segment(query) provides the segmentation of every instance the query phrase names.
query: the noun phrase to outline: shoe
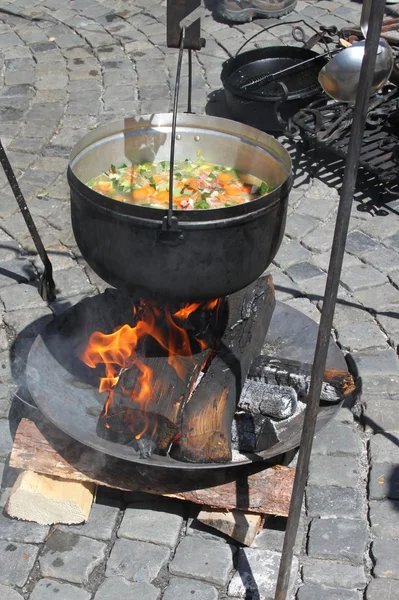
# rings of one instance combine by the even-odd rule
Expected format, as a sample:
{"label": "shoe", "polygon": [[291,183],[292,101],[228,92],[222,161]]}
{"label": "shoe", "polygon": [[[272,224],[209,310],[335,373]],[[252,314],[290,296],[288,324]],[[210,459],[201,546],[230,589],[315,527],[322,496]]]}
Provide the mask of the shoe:
{"label": "shoe", "polygon": [[215,15],[229,22],[240,23],[250,22],[255,18],[273,18],[282,16],[294,10],[298,0],[219,0],[214,8]]}

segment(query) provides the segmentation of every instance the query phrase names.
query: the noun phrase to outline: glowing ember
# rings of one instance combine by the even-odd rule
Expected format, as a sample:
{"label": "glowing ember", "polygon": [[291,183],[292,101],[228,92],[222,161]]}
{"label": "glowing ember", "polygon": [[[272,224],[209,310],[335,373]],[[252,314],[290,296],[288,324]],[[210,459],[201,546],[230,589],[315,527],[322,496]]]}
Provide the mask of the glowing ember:
{"label": "glowing ember", "polygon": [[[104,364],[105,375],[100,377],[99,392],[109,392],[103,413],[105,417],[109,416],[114,400],[114,390],[123,371],[134,366],[137,371],[137,383],[131,388],[122,390],[137,409],[136,423],[128,423],[137,441],[146,433],[151,437],[155,435],[156,423],[149,424],[146,414],[147,406],[165,391],[162,382],[157,381],[157,374],[143,361],[145,339],[152,338],[167,354],[167,361],[181,380],[185,381],[187,377],[187,370],[194,365],[192,343],[196,344],[200,351],[207,350],[208,343],[200,337],[190,337],[183,325],[196,310],[209,311],[219,307],[220,301],[215,300],[204,304],[192,303],[173,313],[167,307],[161,312],[155,304],[141,302],[138,308],[133,307],[133,315],[137,323],[133,326],[126,324],[109,335],[98,332],[93,333],[82,356],[83,362],[92,369]],[[179,409],[181,399],[175,397],[176,410]],[[109,428],[109,423],[104,424]]]}

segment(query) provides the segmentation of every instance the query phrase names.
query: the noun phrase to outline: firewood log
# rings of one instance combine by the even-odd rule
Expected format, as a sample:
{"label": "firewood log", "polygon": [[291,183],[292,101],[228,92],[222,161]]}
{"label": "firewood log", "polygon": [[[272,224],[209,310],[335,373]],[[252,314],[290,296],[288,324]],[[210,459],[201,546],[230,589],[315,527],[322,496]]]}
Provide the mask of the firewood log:
{"label": "firewood log", "polygon": [[259,279],[246,288],[228,298],[229,313],[227,325],[214,357],[205,375],[199,384],[185,407],[182,417],[181,436],[172,448],[171,454],[176,459],[189,462],[229,462],[232,456],[231,439],[232,422],[244,383],[254,357],[259,355],[267,333],[275,305],[274,287],[271,276]]}

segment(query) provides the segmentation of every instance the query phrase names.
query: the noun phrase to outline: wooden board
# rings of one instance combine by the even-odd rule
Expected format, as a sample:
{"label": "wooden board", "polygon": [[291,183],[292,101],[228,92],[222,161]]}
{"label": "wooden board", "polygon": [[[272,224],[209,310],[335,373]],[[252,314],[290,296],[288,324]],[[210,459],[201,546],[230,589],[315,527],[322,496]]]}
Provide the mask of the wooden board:
{"label": "wooden board", "polygon": [[257,534],[264,525],[265,516],[246,513],[238,510],[228,512],[220,510],[204,510],[200,511],[197,517],[197,521],[201,522],[207,526],[217,530],[244,545],[249,546],[252,544]]}
{"label": "wooden board", "polygon": [[[10,459],[10,466],[17,468],[76,481],[91,482],[109,487],[130,491],[140,491],[154,494],[171,496],[203,505],[230,510],[239,509],[254,513],[287,516],[291,498],[295,469],[281,466],[277,466],[266,468],[261,464],[229,470],[218,469],[213,476],[222,483],[208,487],[200,473],[174,471],[175,475],[171,476],[171,470],[130,463],[102,455],[70,438],[49,424],[37,426],[27,419],[23,419],[18,426]],[[60,449],[60,454],[55,448]]]}
{"label": "wooden board", "polygon": [[25,471],[19,475],[12,489],[5,509],[7,514],[14,518],[31,521],[44,525],[51,525],[56,523],[69,524],[78,524],[86,521],[90,513],[96,486],[93,482],[81,482],[72,480],[60,479],[56,477],[36,473],[32,471]]}

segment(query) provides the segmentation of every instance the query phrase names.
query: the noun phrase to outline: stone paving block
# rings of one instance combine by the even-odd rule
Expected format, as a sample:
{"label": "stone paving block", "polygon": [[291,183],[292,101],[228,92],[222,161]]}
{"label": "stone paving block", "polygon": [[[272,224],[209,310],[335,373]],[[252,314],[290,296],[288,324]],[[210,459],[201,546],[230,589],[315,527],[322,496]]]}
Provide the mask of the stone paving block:
{"label": "stone paving block", "polygon": [[366,591],[366,600],[381,600],[381,598],[385,598],[387,600],[399,600],[399,587],[398,582],[394,580],[384,579],[372,579]]}
{"label": "stone paving block", "polygon": [[297,600],[361,600],[362,596],[361,592],[348,590],[340,588],[328,588],[322,585],[312,584],[307,585],[300,586],[297,596]]}
{"label": "stone paving block", "polygon": [[39,551],[37,546],[29,544],[21,544],[5,541],[0,541],[0,584],[7,585],[14,585],[20,587],[24,586],[28,578],[34,564]]}
{"label": "stone paving block", "polygon": [[360,490],[344,487],[308,485],[306,492],[307,504],[307,508],[309,517],[334,517],[344,515],[349,518],[360,518],[365,516],[365,503]]}
{"label": "stone paving block", "polygon": [[364,400],[362,397],[363,411],[363,419],[367,431],[374,431],[372,432],[385,431],[399,433],[399,417],[398,402],[397,400],[393,400],[388,397],[371,396]]}
{"label": "stone paving block", "polygon": [[[7,419],[0,419],[0,458],[6,458],[11,451],[13,443],[13,439],[11,435],[10,429],[10,425]],[[3,377],[2,361],[0,359],[0,382],[2,381]],[[8,351],[6,354],[8,355]]]}
{"label": "stone paving block", "polygon": [[0,539],[10,541],[25,543],[42,543],[47,535],[49,530],[49,526],[43,526],[36,523],[13,519],[4,514],[0,514]]}
{"label": "stone paving block", "polygon": [[370,470],[369,487],[369,498],[377,500],[387,498],[399,500],[399,468],[397,464],[392,464],[384,462],[386,463],[373,463]]}
{"label": "stone paving block", "polygon": [[[291,298],[296,297],[302,295],[300,290],[296,283],[295,283],[285,274],[278,270],[273,270],[272,275],[275,288],[276,295],[276,299],[283,302]],[[267,272],[271,271],[270,266]]]}
{"label": "stone paving block", "polygon": [[368,265],[361,264],[350,267],[344,270],[341,274],[341,284],[351,292],[359,291],[375,287],[386,283],[386,277],[381,273],[372,267]]}
{"label": "stone paving block", "polygon": [[315,561],[307,562],[303,568],[303,579],[304,583],[317,584],[321,582],[326,586],[334,588],[338,587],[348,589],[363,589],[367,582],[364,566],[357,566],[336,562],[324,561]]}
{"label": "stone paving block", "polygon": [[161,503],[158,502],[151,505],[132,504],[126,510],[117,534],[119,538],[124,538],[168,546],[172,550],[176,547],[183,521],[184,506],[180,503],[166,500]]}
{"label": "stone paving block", "polygon": [[[358,379],[358,383],[361,384],[361,391],[362,397],[381,395],[382,397],[387,396],[393,398],[398,398],[399,382],[399,376],[385,375],[377,376],[379,375],[372,375],[368,376],[366,375]],[[351,355],[347,355],[348,358]]]}
{"label": "stone paving block", "polygon": [[311,458],[308,485],[328,486],[332,486],[356,488],[358,485],[358,461],[354,458],[350,456],[344,457],[327,456],[319,455],[315,455]]}
{"label": "stone paving block", "polygon": [[399,301],[399,291],[389,283],[372,288],[354,292],[354,295],[357,301],[361,302],[364,306],[377,312],[387,310],[393,304],[397,304]]}
{"label": "stone paving block", "polygon": [[91,509],[88,521],[82,525],[72,526],[60,526],[58,530],[68,533],[72,533],[103,541],[107,541],[111,539],[112,534],[119,512],[119,508],[114,506],[110,506],[94,503]]}
{"label": "stone paving block", "polygon": [[313,445],[313,451],[316,454],[331,455],[358,455],[360,450],[358,436],[352,426],[332,421],[318,434],[315,437]]}
{"label": "stone paving block", "polygon": [[327,223],[316,228],[305,236],[304,236],[302,240],[302,245],[313,252],[318,253],[326,252],[331,250],[333,234],[334,229],[332,223]]}
{"label": "stone paving block", "polygon": [[292,265],[285,269],[286,273],[297,283],[299,284],[324,275],[323,271],[311,263],[306,261]]}
{"label": "stone paving block", "polygon": [[384,273],[388,273],[395,270],[399,269],[399,254],[392,249],[390,249],[379,246],[378,248],[372,251],[362,254],[362,260]]}
{"label": "stone paving block", "polygon": [[59,300],[80,294],[85,294],[93,292],[94,288],[88,280],[84,271],[81,267],[77,266],[60,271],[57,274],[56,282],[57,286],[57,299]]}
{"label": "stone paving block", "polygon": [[[229,585],[228,591],[229,595],[235,596],[241,598],[258,598],[266,600],[274,598],[281,555],[280,553],[266,550],[260,550],[249,548],[241,548],[239,551],[237,572],[233,577]],[[287,597],[291,597],[296,585],[298,566],[298,560],[294,557],[292,565],[289,587]]]}
{"label": "stone paving block", "polygon": [[350,367],[355,369],[357,375],[361,377],[365,375],[387,376],[390,375],[399,375],[399,362],[396,353],[391,349],[387,349],[383,351],[377,351],[359,352],[351,354],[348,358],[350,361]]}
{"label": "stone paving block", "polygon": [[0,327],[0,351],[3,351],[7,349],[9,345],[6,332],[4,328],[2,327]]}
{"label": "stone paving block", "polygon": [[144,582],[150,583],[157,577],[160,570],[169,561],[170,550],[165,547],[143,542],[120,539],[116,541],[107,563],[106,575],[109,577],[123,577],[131,581],[139,583]]}
{"label": "stone paving block", "polygon": [[0,287],[3,287],[17,283],[27,283],[37,278],[37,274],[31,262],[25,258],[16,258],[1,263],[0,280]]}
{"label": "stone paving block", "polygon": [[[330,252],[327,251],[322,253],[313,255],[312,257],[312,261],[316,266],[320,268],[327,273],[329,267],[330,257]],[[345,253],[343,263],[343,270],[349,267],[362,264],[358,258],[347,253]]]}
{"label": "stone paving block", "polygon": [[374,537],[385,539],[399,539],[399,501],[387,500],[382,502],[370,501],[370,512],[371,530]]}
{"label": "stone paving block", "polygon": [[4,586],[0,584],[0,596],[2,600],[23,600],[23,598],[17,591],[13,589],[8,586]]}
{"label": "stone paving block", "polygon": [[367,536],[367,523],[359,519],[349,519],[338,518],[334,519],[314,519],[311,523],[309,536],[308,553],[310,557],[315,558],[338,560],[348,560],[356,564],[361,564],[366,546]]}
{"label": "stone paving block", "polygon": [[[137,583],[132,583],[121,577],[112,577],[107,579],[103,582],[94,596],[93,600],[113,600],[117,598],[129,600],[159,600],[162,591],[147,582]],[[63,598],[59,600],[64,600]]]}
{"label": "stone paving block", "polygon": [[55,600],[57,597],[60,600],[90,600],[91,596],[90,592],[84,590],[74,586],[45,578],[38,581],[33,590],[30,596],[30,600]]}
{"label": "stone paving block", "polygon": [[318,322],[320,321],[321,314],[314,304],[310,302],[307,298],[295,298],[287,301],[286,300],[286,304],[294,308],[295,308],[315,321]]}
{"label": "stone paving block", "polygon": [[370,217],[367,221],[362,222],[359,227],[361,231],[373,238],[382,241],[385,245],[385,240],[393,236],[399,232],[399,225],[396,219],[386,219],[385,217],[379,218]]}
{"label": "stone paving block", "polygon": [[24,337],[35,337],[42,329],[46,325],[53,319],[53,315],[50,309],[43,304],[42,308],[14,311],[10,313],[5,313],[3,319],[5,323],[8,327],[12,328],[16,335],[20,335]]}
{"label": "stone paving block", "polygon": [[377,540],[372,542],[371,553],[375,564],[373,574],[377,578],[399,579],[399,540]]}
{"label": "stone paving block", "polygon": [[290,266],[299,262],[303,262],[307,260],[311,257],[311,253],[300,245],[297,241],[293,240],[289,240],[288,241],[286,237],[279,249],[274,261],[280,268],[285,269]]}
{"label": "stone paving block", "polygon": [[387,338],[378,325],[374,321],[370,320],[369,322],[363,322],[345,326],[339,327],[337,338],[341,346],[350,351],[359,351],[380,348],[386,348],[387,344]]}
{"label": "stone paving block", "polygon": [[164,593],[162,600],[185,600],[189,599],[196,600],[218,600],[218,590],[212,586],[196,580],[185,578],[174,578],[171,579],[168,587]]}
{"label": "stone paving block", "polygon": [[388,462],[394,464],[399,464],[399,434],[377,434],[372,437],[370,441],[370,451],[372,464],[377,463]]}
{"label": "stone paving block", "polygon": [[41,555],[39,559],[41,572],[44,577],[52,577],[74,583],[87,583],[88,579],[94,568],[101,564],[105,558],[106,545],[105,544],[77,534],[55,531],[45,544]]}
{"label": "stone paving block", "polygon": [[4,305],[7,312],[17,310],[35,308],[39,308],[44,304],[38,292],[36,285],[31,285],[22,283],[20,284],[16,284],[10,285],[0,290],[0,298]]}
{"label": "stone paving block", "polygon": [[174,557],[169,566],[170,572],[174,575],[179,575],[204,580],[222,586],[228,582],[230,572],[233,566],[233,549],[226,544],[205,539],[199,536],[191,536],[182,539],[177,549]]}

